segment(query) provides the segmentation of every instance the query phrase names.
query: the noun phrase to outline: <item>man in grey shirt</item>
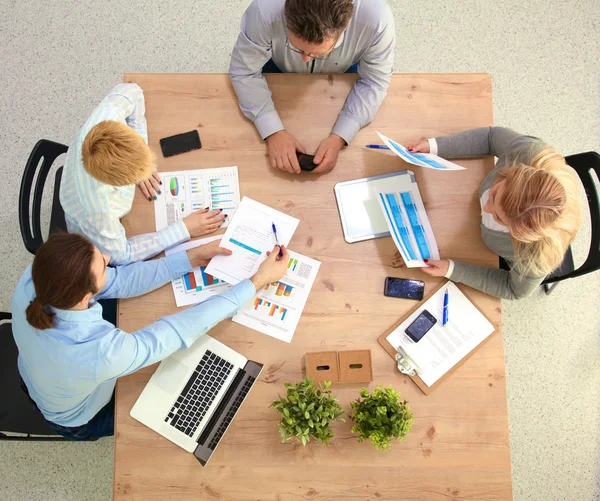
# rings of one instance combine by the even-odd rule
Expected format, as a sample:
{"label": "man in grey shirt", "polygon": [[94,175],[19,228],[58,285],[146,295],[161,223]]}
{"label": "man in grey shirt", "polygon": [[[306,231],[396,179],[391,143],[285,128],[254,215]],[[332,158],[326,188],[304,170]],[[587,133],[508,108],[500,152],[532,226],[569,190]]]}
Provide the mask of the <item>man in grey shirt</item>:
{"label": "man in grey shirt", "polygon": [[263,66],[270,61],[282,72],[305,73],[342,73],[358,62],[359,76],[334,125],[331,134],[321,142],[315,154],[315,163],[319,165],[313,172],[326,173],[334,169],[340,149],[349,144],[360,129],[371,122],[387,91],[393,70],[395,39],[395,29],[391,10],[384,0],[253,0],[242,18],[241,30],[233,51],[230,67],[230,76],[242,110],[246,117],[253,121],[260,135],[267,143],[271,166],[292,173],[300,173],[296,151],[304,153],[304,148],[285,128],[276,110],[266,81],[262,73]]}

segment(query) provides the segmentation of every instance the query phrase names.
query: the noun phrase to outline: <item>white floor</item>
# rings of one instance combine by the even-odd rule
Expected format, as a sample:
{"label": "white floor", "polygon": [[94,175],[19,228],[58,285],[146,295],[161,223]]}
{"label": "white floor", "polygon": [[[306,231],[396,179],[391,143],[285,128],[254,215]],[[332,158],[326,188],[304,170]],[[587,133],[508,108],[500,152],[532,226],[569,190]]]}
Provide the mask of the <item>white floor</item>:
{"label": "white floor", "polygon": [[[5,185],[0,194],[1,261],[0,310],[8,311],[13,286],[32,257],[23,249],[18,225],[17,204],[21,173],[31,148],[40,137],[67,143],[95,105],[126,71],[179,72],[225,72],[246,0],[172,0],[168,2],[63,0],[17,2],[1,0],[0,33],[0,146],[3,151],[0,172]],[[395,13],[397,35],[396,72],[490,72],[494,79],[495,122],[545,139],[565,154],[600,149],[600,3],[596,0],[465,0],[454,2],[388,0]],[[562,284],[550,298],[539,295],[514,303],[503,302],[514,500],[600,500],[600,307],[600,273]],[[55,501],[110,500],[112,484],[112,439],[90,444],[20,444],[0,442],[0,500]],[[590,230],[584,228],[575,248],[579,261],[584,258]]]}

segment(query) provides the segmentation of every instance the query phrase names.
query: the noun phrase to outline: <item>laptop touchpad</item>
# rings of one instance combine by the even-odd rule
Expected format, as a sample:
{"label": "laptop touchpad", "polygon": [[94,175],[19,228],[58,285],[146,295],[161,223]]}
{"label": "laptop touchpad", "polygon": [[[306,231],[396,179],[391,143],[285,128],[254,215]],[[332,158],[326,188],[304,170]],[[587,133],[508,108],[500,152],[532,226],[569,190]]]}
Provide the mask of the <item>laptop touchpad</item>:
{"label": "laptop touchpad", "polygon": [[152,383],[169,394],[173,394],[177,392],[181,383],[188,373],[189,368],[173,358],[166,358],[161,365],[154,376]]}

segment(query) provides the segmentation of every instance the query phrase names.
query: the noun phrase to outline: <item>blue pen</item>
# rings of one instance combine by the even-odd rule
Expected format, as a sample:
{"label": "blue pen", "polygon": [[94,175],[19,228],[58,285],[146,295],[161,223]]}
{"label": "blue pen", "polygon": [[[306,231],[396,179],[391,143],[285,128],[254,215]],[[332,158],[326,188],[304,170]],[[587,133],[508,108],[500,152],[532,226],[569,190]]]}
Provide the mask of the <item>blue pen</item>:
{"label": "blue pen", "polygon": [[448,289],[446,289],[444,297],[443,312],[443,318],[442,325],[446,325],[448,321],[448,314],[449,296]]}
{"label": "blue pen", "polygon": [[385,145],[373,144],[367,144],[366,146],[367,148],[378,149],[389,149],[389,147]]}
{"label": "blue pen", "polygon": [[276,242],[279,247],[280,247],[279,256],[280,258],[282,255],[281,245],[279,244],[276,227],[273,221],[272,224],[272,229],[275,236]]}

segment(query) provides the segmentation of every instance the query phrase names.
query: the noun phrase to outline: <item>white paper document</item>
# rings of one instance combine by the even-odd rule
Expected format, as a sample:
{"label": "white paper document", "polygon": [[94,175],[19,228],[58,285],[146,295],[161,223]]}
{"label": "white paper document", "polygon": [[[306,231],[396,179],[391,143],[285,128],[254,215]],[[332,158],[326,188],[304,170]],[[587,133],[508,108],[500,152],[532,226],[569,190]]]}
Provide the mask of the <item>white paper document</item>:
{"label": "white paper document", "polygon": [[253,301],[242,308],[237,315],[233,317],[233,321],[268,335],[289,343],[293,336],[317,274],[320,262],[289,250],[290,258],[286,275],[279,281],[267,285],[265,289],[259,292]]}
{"label": "white paper document", "polygon": [[[494,332],[495,328],[465,295],[452,282],[448,282],[420,307],[386,338],[395,349],[401,348],[417,367],[417,372],[419,376],[427,386],[431,386],[490,335]],[[406,335],[405,330],[425,308],[435,317],[437,322],[417,344]],[[448,310],[448,324],[442,326],[444,296],[447,288],[449,293]]]}
{"label": "white paper document", "polygon": [[231,220],[240,202],[240,192],[237,166],[220,168],[191,170],[159,173],[162,183],[163,194],[155,201],[155,218],[157,232],[170,224],[183,218],[193,212],[206,210],[207,206],[210,210],[221,209],[229,216],[224,222],[224,227]]}
{"label": "white paper document", "polygon": [[377,133],[389,149],[406,162],[418,166],[440,170],[464,170],[465,168],[459,165],[432,154],[428,153],[412,153],[403,146],[378,132]]}
{"label": "white paper document", "polygon": [[[214,277],[206,272],[204,267],[196,267],[190,272],[172,282],[173,291],[177,307],[185,306],[199,303],[213,295],[219,294],[231,287],[231,285]],[[167,256],[186,250],[204,245],[213,241],[222,239],[222,235],[219,235],[201,239],[189,241],[167,250],[164,252]]]}
{"label": "white paper document", "polygon": [[386,191],[378,193],[378,201],[395,243],[404,260],[407,267],[423,267],[427,266],[423,259],[440,259],[436,241],[416,183],[400,187],[399,191]]}
{"label": "white paper document", "polygon": [[234,253],[230,256],[217,256],[213,258],[205,271],[214,277],[234,285],[245,279],[253,276],[262,262],[266,257],[266,252],[271,251],[276,244],[276,239],[272,227],[275,223],[279,243],[284,246],[288,245],[299,223],[299,220],[251,199],[244,197],[222,238],[221,247],[229,249]]}

